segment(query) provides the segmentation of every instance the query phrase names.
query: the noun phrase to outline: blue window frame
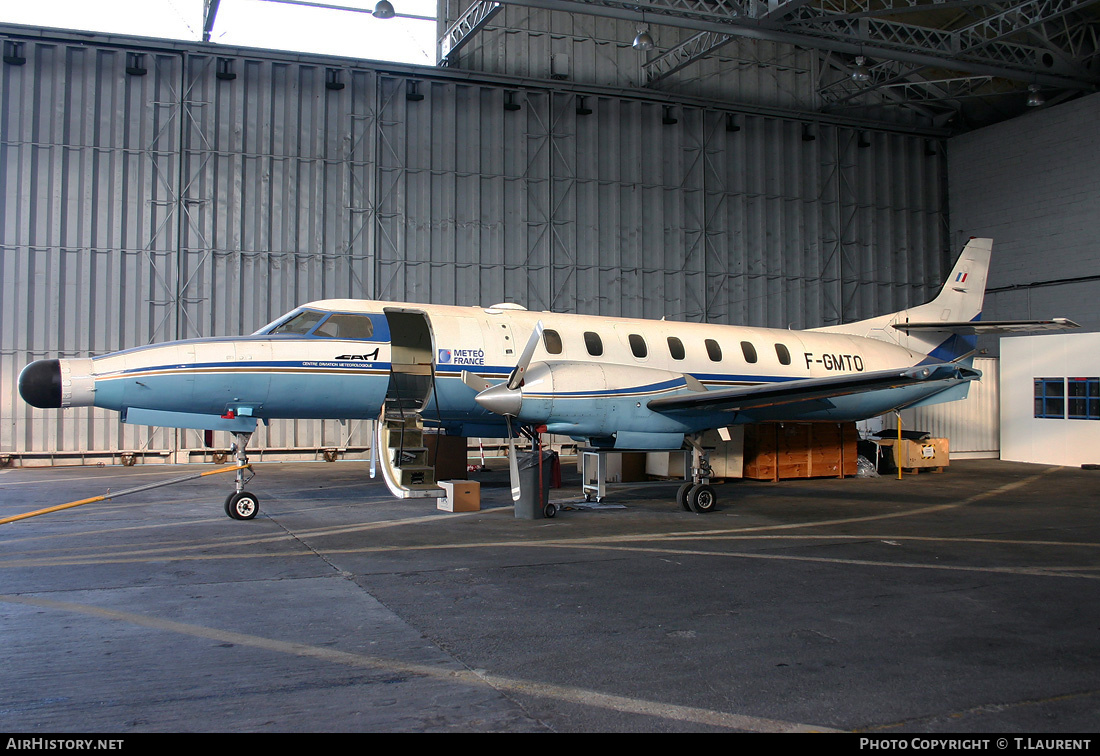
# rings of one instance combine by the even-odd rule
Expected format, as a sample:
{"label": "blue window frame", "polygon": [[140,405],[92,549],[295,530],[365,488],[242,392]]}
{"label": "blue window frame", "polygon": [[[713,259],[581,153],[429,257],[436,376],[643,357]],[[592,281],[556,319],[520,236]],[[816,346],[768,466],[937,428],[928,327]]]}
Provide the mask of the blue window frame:
{"label": "blue window frame", "polygon": [[1100,377],[1068,377],[1067,382],[1067,417],[1072,419],[1100,420]]}
{"label": "blue window frame", "polygon": [[1065,382],[1063,378],[1034,378],[1034,417],[1039,418],[1065,419]]}

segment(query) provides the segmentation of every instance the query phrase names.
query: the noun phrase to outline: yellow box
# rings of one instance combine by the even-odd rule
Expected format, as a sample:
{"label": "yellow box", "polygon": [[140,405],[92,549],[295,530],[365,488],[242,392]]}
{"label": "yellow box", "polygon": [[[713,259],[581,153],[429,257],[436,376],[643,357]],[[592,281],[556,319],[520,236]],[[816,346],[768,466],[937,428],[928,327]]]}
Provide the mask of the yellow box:
{"label": "yellow box", "polygon": [[438,500],[437,509],[452,512],[471,512],[480,510],[480,483],[476,481],[458,480],[439,481],[438,485],[444,489],[446,495]]}

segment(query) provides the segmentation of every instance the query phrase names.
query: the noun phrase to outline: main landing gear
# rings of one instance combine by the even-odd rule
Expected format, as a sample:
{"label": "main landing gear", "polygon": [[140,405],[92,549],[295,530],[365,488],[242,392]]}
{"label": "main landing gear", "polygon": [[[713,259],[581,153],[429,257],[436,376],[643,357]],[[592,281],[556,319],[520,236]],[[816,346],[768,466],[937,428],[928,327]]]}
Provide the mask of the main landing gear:
{"label": "main landing gear", "polygon": [[259,499],[253,494],[244,490],[244,485],[253,478],[254,474],[248,464],[245,448],[252,433],[236,433],[233,448],[234,455],[239,468],[236,472],[236,490],[226,498],[224,507],[227,515],[231,518],[239,520],[251,520],[259,513]]}
{"label": "main landing gear", "polygon": [[702,514],[714,511],[717,503],[717,496],[714,488],[709,482],[712,471],[709,462],[707,453],[700,443],[698,436],[690,436],[686,439],[692,447],[692,480],[681,485],[677,492],[677,502],[683,510]]}

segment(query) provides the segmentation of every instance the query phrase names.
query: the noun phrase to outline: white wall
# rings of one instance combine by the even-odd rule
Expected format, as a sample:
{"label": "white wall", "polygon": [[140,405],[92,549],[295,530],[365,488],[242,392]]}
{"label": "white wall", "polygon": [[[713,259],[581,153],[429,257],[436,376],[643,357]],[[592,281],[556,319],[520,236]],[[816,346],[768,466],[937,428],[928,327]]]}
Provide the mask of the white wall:
{"label": "white wall", "polygon": [[1001,343],[1001,460],[1076,466],[1087,463],[1100,463],[1100,420],[1063,420],[1034,417],[1034,379],[1050,377],[1100,377],[1100,333],[1063,334],[1002,338]]}

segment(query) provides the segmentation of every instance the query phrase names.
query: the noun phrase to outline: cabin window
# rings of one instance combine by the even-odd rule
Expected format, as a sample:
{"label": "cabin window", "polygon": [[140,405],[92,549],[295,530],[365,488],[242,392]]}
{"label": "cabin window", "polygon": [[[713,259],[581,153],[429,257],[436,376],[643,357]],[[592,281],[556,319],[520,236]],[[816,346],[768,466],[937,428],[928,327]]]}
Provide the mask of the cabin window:
{"label": "cabin window", "polygon": [[758,356],[754,345],[747,341],[741,341],[741,347],[744,358],[747,363],[756,363],[758,359]]}
{"label": "cabin window", "polygon": [[638,359],[643,359],[647,357],[647,346],[643,337],[638,334],[629,334],[628,340],[633,356]]}
{"label": "cabin window", "polygon": [[681,340],[676,337],[668,337],[667,341],[670,355],[674,360],[684,360],[686,355],[685,349]]}
{"label": "cabin window", "polygon": [[707,353],[711,360],[715,362],[720,362],[722,359],[722,351],[720,345],[713,339],[706,339],[705,342]]}
{"label": "cabin window", "polygon": [[358,340],[370,339],[373,335],[373,323],[367,315],[343,314],[338,313],[331,315],[314,331],[314,335],[319,337]]}
{"label": "cabin window", "polygon": [[304,335],[314,328],[320,320],[324,317],[325,313],[309,310],[305,310],[292,317],[269,332],[272,334],[291,334]]}
{"label": "cabin window", "polygon": [[600,356],[603,352],[602,340],[598,334],[594,332],[585,332],[584,337],[585,345],[588,352],[591,356]]}
{"label": "cabin window", "polygon": [[559,333],[555,330],[547,329],[543,331],[543,343],[546,350],[549,354],[557,355],[562,353],[563,349],[563,344]]}
{"label": "cabin window", "polygon": [[776,343],[775,346],[776,353],[780,363],[783,365],[791,365],[791,356],[789,350],[784,344]]}

